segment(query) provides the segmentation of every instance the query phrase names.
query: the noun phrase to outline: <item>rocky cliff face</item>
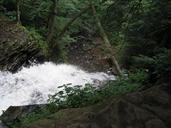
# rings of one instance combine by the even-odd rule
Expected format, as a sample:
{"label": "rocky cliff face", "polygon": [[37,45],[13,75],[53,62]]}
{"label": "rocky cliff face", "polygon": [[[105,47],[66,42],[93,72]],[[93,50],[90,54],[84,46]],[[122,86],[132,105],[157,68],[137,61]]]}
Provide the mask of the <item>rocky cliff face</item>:
{"label": "rocky cliff face", "polygon": [[14,72],[18,70],[21,66],[26,65],[30,62],[29,61],[37,60],[39,61],[43,61],[44,57],[41,51],[36,44],[35,41],[31,40],[28,33],[24,27],[22,27],[22,26],[10,21],[7,19],[3,17],[0,17],[0,70],[6,70]]}
{"label": "rocky cliff face", "polygon": [[[62,110],[49,116],[49,117],[35,121],[29,124],[25,124],[24,128],[171,128],[171,96],[169,90],[169,85],[163,85],[161,86],[155,86],[151,88],[144,91],[138,92],[133,93],[122,96],[116,97],[110,99],[106,99],[106,102],[92,106],[83,108],[68,109]],[[22,107],[10,107],[4,114],[5,118],[4,122],[8,122],[8,118],[12,122],[11,117],[16,117],[13,120],[22,118],[22,110],[25,114],[25,107],[21,108]],[[12,112],[11,110],[16,110]]]}

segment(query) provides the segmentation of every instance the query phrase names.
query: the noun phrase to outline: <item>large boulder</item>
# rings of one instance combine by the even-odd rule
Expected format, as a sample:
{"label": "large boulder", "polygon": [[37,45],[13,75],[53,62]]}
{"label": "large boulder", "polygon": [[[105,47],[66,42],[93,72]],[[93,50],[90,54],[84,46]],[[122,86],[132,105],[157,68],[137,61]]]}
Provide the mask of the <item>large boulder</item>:
{"label": "large boulder", "polygon": [[[28,128],[171,128],[171,97],[169,89],[169,85],[163,85],[161,86],[155,86],[149,89],[139,92],[132,93],[122,96],[115,97],[110,99],[105,99],[105,102],[93,106],[82,108],[74,108],[62,110],[42,119],[36,120],[29,124],[28,122],[21,127]],[[18,108],[20,112],[22,107],[11,107],[6,111],[11,122],[11,117],[15,117],[15,119],[20,119],[21,114],[15,114]],[[11,113],[12,108],[15,110],[15,113]],[[5,119],[8,121],[8,118]]]}
{"label": "large boulder", "polygon": [[30,38],[30,36],[28,32],[24,27],[20,25],[10,21],[6,18],[2,17],[0,17],[0,70],[6,70],[14,72],[18,70],[21,66],[26,65],[27,65],[31,62],[30,61],[36,60],[38,61],[42,61],[44,60],[44,56],[43,54],[34,40]]}
{"label": "large boulder", "polygon": [[7,111],[4,112],[1,118],[2,118],[3,122],[5,122],[5,124],[9,124],[19,119],[21,119],[29,114],[33,112],[39,111],[39,110],[44,108],[48,105],[44,104],[40,104],[42,105],[31,105],[23,106],[19,106],[13,107],[15,106],[10,106]]}

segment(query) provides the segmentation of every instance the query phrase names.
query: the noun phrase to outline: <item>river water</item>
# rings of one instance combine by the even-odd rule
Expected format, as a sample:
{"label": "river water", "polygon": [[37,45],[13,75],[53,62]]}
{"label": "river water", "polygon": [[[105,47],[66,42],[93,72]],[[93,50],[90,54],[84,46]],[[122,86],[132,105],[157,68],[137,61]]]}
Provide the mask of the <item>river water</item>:
{"label": "river water", "polygon": [[64,64],[60,64],[56,65],[56,64],[49,62],[47,62],[43,64],[33,65],[29,68],[24,67],[19,71],[17,73],[13,74],[9,72],[4,72],[0,71],[0,115],[2,114],[2,110],[6,110],[9,106],[18,106],[25,105],[38,104],[42,104],[47,103],[48,97],[48,95],[52,95],[63,88],[57,88],[60,86],[71,83],[72,84],[67,86],[81,85],[83,86],[87,83],[97,85],[108,80],[115,80],[114,76],[105,74],[104,72],[89,73],[83,70],[82,70],[78,67],[71,65]]}

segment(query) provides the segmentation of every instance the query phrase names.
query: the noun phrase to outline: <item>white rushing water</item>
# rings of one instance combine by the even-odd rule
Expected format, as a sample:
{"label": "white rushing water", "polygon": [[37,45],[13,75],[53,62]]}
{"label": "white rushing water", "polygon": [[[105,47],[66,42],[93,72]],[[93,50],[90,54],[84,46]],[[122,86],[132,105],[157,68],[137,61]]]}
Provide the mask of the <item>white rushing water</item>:
{"label": "white rushing water", "polygon": [[93,73],[89,73],[84,71],[77,67],[70,65],[64,64],[56,65],[50,62],[45,62],[47,63],[36,65],[34,65],[28,68],[24,68],[20,71],[14,74],[13,74],[9,72],[4,72],[0,71],[0,115],[2,114],[2,110],[6,110],[9,106],[16,106],[25,105],[38,104],[42,104],[47,103],[48,95],[51,94],[51,95],[63,88],[57,88],[60,86],[66,84],[72,83],[73,84],[69,86],[80,85],[85,85],[86,83],[95,84],[108,80],[113,80],[115,76],[111,76],[101,72]]}

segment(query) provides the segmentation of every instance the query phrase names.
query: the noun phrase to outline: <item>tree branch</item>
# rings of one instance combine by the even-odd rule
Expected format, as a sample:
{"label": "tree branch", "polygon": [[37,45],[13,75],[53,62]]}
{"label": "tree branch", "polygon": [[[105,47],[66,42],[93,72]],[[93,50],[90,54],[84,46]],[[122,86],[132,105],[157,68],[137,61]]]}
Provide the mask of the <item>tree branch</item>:
{"label": "tree branch", "polygon": [[81,12],[74,17],[67,23],[58,36],[58,39],[61,39],[67,30],[74,21],[87,11],[90,7],[89,5],[88,7],[84,8]]}

